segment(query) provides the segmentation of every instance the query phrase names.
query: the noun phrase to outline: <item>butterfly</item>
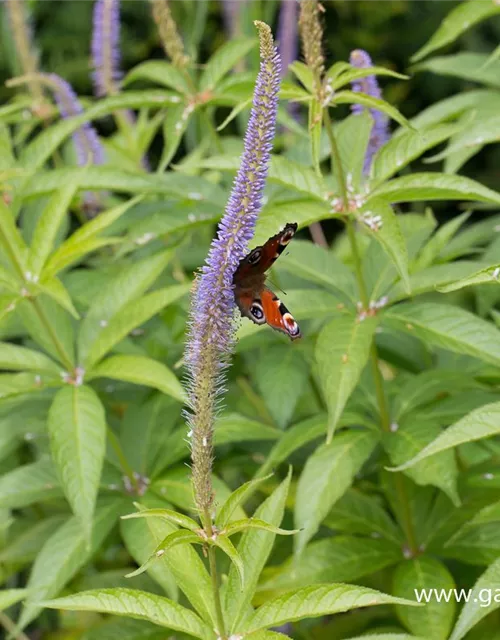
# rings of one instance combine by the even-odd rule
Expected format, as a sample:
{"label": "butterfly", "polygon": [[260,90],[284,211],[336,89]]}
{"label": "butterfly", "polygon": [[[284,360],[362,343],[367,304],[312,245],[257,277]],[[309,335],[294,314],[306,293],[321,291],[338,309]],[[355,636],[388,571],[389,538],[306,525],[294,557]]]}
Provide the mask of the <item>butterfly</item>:
{"label": "butterfly", "polygon": [[255,248],[241,260],[235,272],[233,280],[235,299],[242,316],[247,317],[256,324],[261,325],[266,323],[273,328],[286,334],[293,340],[301,337],[300,328],[287,308],[271,290],[265,286],[266,272],[284,250],[297,231],[297,223],[288,223],[282,230],[272,237],[263,245]]}

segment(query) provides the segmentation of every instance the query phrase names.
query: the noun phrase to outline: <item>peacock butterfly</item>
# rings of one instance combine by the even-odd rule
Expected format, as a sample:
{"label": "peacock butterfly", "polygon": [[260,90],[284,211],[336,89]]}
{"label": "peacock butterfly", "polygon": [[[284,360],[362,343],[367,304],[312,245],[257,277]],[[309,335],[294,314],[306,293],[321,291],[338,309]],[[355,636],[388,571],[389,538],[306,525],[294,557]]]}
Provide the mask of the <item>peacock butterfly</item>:
{"label": "peacock butterfly", "polygon": [[242,315],[247,317],[255,323],[261,325],[266,323],[273,328],[286,334],[293,340],[301,337],[300,328],[286,307],[273,292],[265,286],[266,272],[284,250],[297,231],[297,223],[288,223],[282,230],[272,237],[263,245],[255,248],[241,260],[233,278],[235,300]]}

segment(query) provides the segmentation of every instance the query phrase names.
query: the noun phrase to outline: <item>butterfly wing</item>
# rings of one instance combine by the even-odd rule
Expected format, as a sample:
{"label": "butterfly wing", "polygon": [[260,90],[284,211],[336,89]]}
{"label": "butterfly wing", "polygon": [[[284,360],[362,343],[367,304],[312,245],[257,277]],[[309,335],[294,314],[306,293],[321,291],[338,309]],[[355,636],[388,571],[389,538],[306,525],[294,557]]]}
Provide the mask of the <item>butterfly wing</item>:
{"label": "butterfly wing", "polygon": [[264,287],[260,294],[253,296],[250,291],[241,296],[238,300],[238,305],[242,314],[258,325],[267,324],[274,329],[282,332],[289,336],[292,341],[301,337],[300,329],[293,317],[281,300],[277,297],[275,293],[266,287]]}
{"label": "butterfly wing", "polygon": [[284,250],[295,234],[297,230],[297,223],[288,223],[281,231],[272,237],[263,245],[255,248],[244,258],[240,262],[234,276],[234,281],[235,285],[242,284],[256,276],[262,276],[272,265]]}

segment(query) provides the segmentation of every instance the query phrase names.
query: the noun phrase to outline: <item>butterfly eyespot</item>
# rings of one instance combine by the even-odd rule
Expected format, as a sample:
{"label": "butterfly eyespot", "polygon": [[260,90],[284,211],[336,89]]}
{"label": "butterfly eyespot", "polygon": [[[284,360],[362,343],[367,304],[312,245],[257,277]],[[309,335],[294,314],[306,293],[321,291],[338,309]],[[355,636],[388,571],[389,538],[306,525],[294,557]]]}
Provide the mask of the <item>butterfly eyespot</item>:
{"label": "butterfly eyespot", "polygon": [[248,263],[253,264],[255,264],[260,261],[262,255],[262,251],[260,249],[256,249],[250,253],[248,257]]}
{"label": "butterfly eyespot", "polygon": [[257,303],[253,303],[250,308],[250,313],[252,317],[256,322],[260,323],[265,321],[264,317],[264,313],[263,309],[261,305]]}

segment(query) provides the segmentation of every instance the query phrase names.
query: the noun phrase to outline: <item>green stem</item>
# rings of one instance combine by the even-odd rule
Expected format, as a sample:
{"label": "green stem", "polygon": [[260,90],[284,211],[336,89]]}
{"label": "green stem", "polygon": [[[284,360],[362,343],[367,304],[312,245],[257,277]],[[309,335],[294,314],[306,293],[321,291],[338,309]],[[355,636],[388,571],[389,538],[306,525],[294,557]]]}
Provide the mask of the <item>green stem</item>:
{"label": "green stem", "polygon": [[59,357],[60,361],[69,373],[73,371],[74,365],[70,358],[68,358],[63,346],[49,320],[46,315],[44,310],[37,298],[29,298],[36,312],[41,323],[44,327],[54,345]]}
{"label": "green stem", "polygon": [[[401,509],[400,515],[408,546],[412,554],[418,553],[418,547],[415,536],[409,502],[403,476],[396,472],[392,476],[396,493]],[[370,358],[382,430],[388,434],[391,430],[391,420],[383,383],[383,379],[378,364],[378,354],[376,345],[373,340],[370,350]],[[353,220],[349,219],[346,222],[348,235],[362,304],[364,308],[368,308],[369,300],[363,275]]]}
{"label": "green stem", "polygon": [[[227,636],[225,626],[220,595],[218,576],[216,558],[216,548],[212,545],[208,545],[207,554],[208,552],[209,568],[210,574],[215,607],[216,618],[217,622],[217,632],[220,640],[227,640]],[[214,534],[210,514],[207,508],[202,515],[202,519],[206,535],[210,537]]]}
{"label": "green stem", "polygon": [[0,624],[8,631],[10,635],[9,637],[13,638],[16,640],[30,640],[22,631],[18,630],[16,624],[4,613],[0,611]]}
{"label": "green stem", "polygon": [[124,474],[129,478],[130,482],[138,494],[139,486],[138,481],[135,476],[132,468],[128,462],[124,454],[120,443],[116,435],[112,429],[107,425],[107,433],[108,439],[113,450],[117,458],[121,468]]}
{"label": "green stem", "polygon": [[343,203],[342,206],[344,212],[348,213],[348,195],[346,183],[339,150],[336,139],[334,134],[333,127],[328,108],[325,108],[323,112],[323,116],[326,132],[330,143],[331,151],[332,173],[336,178],[339,185]]}

